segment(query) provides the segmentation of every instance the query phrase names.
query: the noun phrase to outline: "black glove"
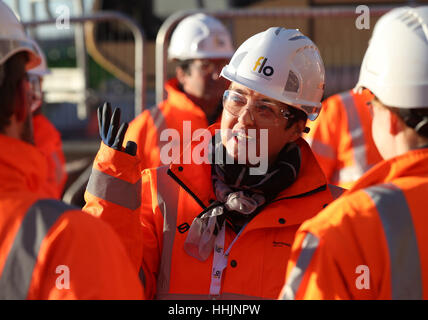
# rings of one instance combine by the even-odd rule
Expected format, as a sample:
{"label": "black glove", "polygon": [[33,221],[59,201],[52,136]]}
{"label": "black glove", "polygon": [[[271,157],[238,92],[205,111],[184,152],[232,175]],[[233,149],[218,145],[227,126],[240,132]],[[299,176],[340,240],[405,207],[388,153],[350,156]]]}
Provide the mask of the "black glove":
{"label": "black glove", "polygon": [[119,108],[115,108],[112,115],[110,103],[106,102],[102,107],[99,107],[97,111],[98,115],[98,119],[99,131],[102,141],[108,146],[114,149],[119,151],[123,151],[133,156],[137,155],[136,154],[137,148],[137,144],[132,141],[128,141],[125,150],[123,150],[122,146],[125,134],[129,124],[125,122],[120,125],[121,112]]}

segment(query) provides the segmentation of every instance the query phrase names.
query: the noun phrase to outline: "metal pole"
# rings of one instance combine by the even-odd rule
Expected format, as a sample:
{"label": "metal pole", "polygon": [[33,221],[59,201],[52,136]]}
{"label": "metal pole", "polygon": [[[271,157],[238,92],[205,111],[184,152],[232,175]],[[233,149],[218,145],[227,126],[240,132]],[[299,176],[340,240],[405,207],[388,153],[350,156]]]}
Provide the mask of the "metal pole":
{"label": "metal pole", "polygon": [[[134,85],[135,89],[134,94],[134,101],[135,105],[134,107],[135,115],[138,115],[142,111],[145,104],[145,79],[144,56],[144,45],[145,37],[143,29],[131,18],[119,12],[105,11],[90,15],[85,15],[81,17],[70,17],[70,23],[97,22],[110,21],[112,20],[121,22],[128,26],[133,34],[135,42],[135,60]],[[25,28],[31,27],[35,27],[39,25],[55,24],[57,19],[49,19],[47,20],[24,22],[23,24]]]}

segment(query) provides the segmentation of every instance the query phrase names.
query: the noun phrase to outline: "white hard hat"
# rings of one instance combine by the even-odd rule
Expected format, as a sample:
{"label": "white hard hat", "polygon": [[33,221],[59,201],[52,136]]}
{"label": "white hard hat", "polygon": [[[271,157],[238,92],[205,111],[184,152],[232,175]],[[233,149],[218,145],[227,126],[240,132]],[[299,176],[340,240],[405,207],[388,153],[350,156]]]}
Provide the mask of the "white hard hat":
{"label": "white hard hat", "polygon": [[400,108],[419,108],[428,107],[428,5],[416,8],[403,7],[392,10],[380,18],[375,27],[362,63],[359,79],[355,89],[368,88],[384,105]]}
{"label": "white hard hat", "polygon": [[190,16],[182,20],[177,26],[173,32],[168,50],[168,55],[169,59],[187,60],[188,59],[203,59],[230,58],[234,51],[230,33],[219,20],[205,14],[199,13]]}
{"label": "white hard hat", "polygon": [[45,54],[43,52],[37,43],[38,42],[33,41],[33,43],[37,51],[37,52],[41,59],[41,63],[36,67],[28,71],[29,74],[35,75],[41,77],[42,77],[48,74],[51,74],[51,72],[48,68]]}
{"label": "white hard hat", "polygon": [[32,42],[27,36],[23,27],[14,13],[4,2],[0,0],[0,67],[12,56],[17,53],[22,52],[28,52],[29,60],[26,66],[27,70],[35,67],[40,64],[41,60]]}
{"label": "white hard hat", "polygon": [[321,99],[323,94],[325,73],[324,65],[316,45],[299,31],[294,29],[287,29],[280,27],[273,27],[251,37],[240,46],[233,56],[229,64],[222,69],[221,76],[231,81],[236,82],[271,98],[292,106],[305,112],[312,121],[316,119],[321,109]]}

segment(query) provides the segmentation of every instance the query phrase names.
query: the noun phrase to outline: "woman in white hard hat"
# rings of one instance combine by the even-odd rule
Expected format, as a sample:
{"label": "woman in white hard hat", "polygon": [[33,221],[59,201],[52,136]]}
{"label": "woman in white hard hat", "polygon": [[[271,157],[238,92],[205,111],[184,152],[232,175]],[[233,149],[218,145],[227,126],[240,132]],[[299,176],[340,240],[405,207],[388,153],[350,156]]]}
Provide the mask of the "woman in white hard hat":
{"label": "woman in white hard hat", "polygon": [[[135,246],[129,245],[130,252],[143,276],[147,297],[161,299],[198,299],[221,298],[227,299],[276,298],[280,291],[295,231],[303,221],[313,216],[334,199],[325,178],[308,145],[300,136],[304,129],[307,118],[314,121],[320,110],[324,84],[324,67],[317,48],[313,42],[298,31],[275,27],[255,35],[241,45],[221,74],[232,82],[223,96],[224,110],[221,123],[210,127],[191,143],[191,163],[179,163],[144,171],[141,177],[138,171],[139,159],[121,151],[121,143],[110,143],[122,140],[126,124],[118,131],[118,113],[111,118],[101,117],[101,132],[104,142],[97,156],[86,194],[86,210],[110,222],[128,244],[144,243],[144,252],[138,252]],[[251,155],[260,150],[257,164]],[[131,219],[141,219],[137,227]],[[209,163],[200,160],[201,153]],[[261,170],[263,161],[267,170]],[[247,144],[249,150],[242,151]]]}
{"label": "woman in white hard hat", "polygon": [[374,96],[371,102],[373,114],[372,130],[375,143],[384,160],[361,177],[351,189],[317,216],[304,224],[297,234],[287,273],[287,281],[281,297],[290,299],[428,299],[428,238],[427,234],[428,218],[425,202],[428,192],[428,6],[415,8],[405,7],[394,9],[382,17],[376,25],[363,61],[357,89],[370,90]]}

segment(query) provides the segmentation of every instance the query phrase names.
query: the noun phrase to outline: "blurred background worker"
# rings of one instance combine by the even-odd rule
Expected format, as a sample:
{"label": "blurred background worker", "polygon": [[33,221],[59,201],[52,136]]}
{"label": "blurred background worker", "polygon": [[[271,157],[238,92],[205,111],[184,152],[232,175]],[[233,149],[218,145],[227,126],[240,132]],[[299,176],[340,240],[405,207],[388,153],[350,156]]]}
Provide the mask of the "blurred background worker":
{"label": "blurred background worker", "polygon": [[48,165],[48,172],[46,182],[42,188],[45,195],[51,198],[60,199],[63,193],[65,183],[67,179],[67,173],[65,169],[65,157],[62,148],[61,134],[50,121],[47,117],[42,114],[43,96],[43,77],[50,73],[46,61],[46,57],[36,42],[34,40],[34,44],[41,59],[40,65],[28,71],[28,75],[30,84],[30,93],[32,97],[32,103],[31,108],[33,116],[34,144],[45,157]]}
{"label": "blurred background worker", "polygon": [[[315,120],[320,110],[324,86],[324,65],[316,45],[298,30],[272,27],[247,39],[234,54],[230,62],[222,70],[221,75],[232,82],[223,95],[223,110],[221,123],[216,123],[205,130],[202,141],[192,141],[191,164],[176,163],[139,172],[139,159],[121,151],[121,137],[125,123],[119,130],[117,110],[111,118],[108,106],[104,106],[101,115],[101,134],[103,142],[95,161],[85,196],[87,203],[84,209],[109,222],[128,243],[144,241],[144,252],[135,255],[144,272],[146,297],[161,299],[219,299],[277,298],[281,289],[292,242],[297,229],[302,222],[315,215],[333,199],[324,175],[306,142],[301,138],[307,119]],[[144,233],[141,240],[133,225],[125,226],[127,219],[138,215],[141,221],[137,226]]]}
{"label": "blurred background worker", "polygon": [[[191,127],[191,132],[200,128],[205,128],[219,119],[222,110],[221,97],[228,84],[227,80],[219,77],[221,69],[228,61],[233,53],[233,49],[231,35],[219,20],[204,14],[194,14],[182,20],[173,32],[168,51],[168,58],[177,63],[176,70],[176,77],[168,81],[165,85],[165,89],[168,95],[166,100],[162,102],[156,107],[145,111],[130,123],[125,141],[130,140],[135,141],[138,146],[137,153],[142,161],[142,168],[149,168],[167,164],[160,159],[161,148],[169,141],[160,141],[160,135],[164,129],[175,129],[183,140],[183,122],[188,120]],[[183,145],[183,141],[175,141],[178,145]]]}
{"label": "blurred background worker", "polygon": [[384,160],[369,171],[346,193],[317,216],[303,224],[296,236],[282,297],[288,299],[428,299],[428,219],[425,201],[428,194],[428,5],[417,8],[403,7],[388,12],[377,22],[362,64],[359,81],[356,88],[370,90],[374,96],[371,102],[373,111],[372,133],[376,145]]}
{"label": "blurred background worker", "polygon": [[28,39],[21,24],[7,5],[0,1],[0,147],[2,151],[0,155],[0,299],[142,299],[143,294],[138,275],[138,270],[133,269],[128,255],[119,239],[112,229],[103,222],[57,200],[47,199],[42,190],[47,178],[47,161],[34,145],[31,104],[34,100],[31,96],[30,83],[27,71],[37,66],[41,62],[33,42]]}
{"label": "blurred background worker", "polygon": [[372,98],[371,94],[367,91],[360,93],[350,90],[345,92],[334,95],[323,101],[323,106],[322,111],[316,121],[309,123],[310,132],[304,137],[308,142],[326,176],[329,183],[348,189],[368,170],[382,159],[374,143],[371,132],[372,115],[366,105]]}

